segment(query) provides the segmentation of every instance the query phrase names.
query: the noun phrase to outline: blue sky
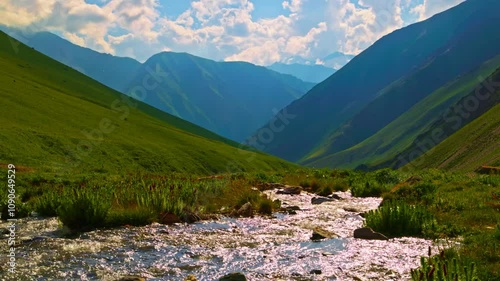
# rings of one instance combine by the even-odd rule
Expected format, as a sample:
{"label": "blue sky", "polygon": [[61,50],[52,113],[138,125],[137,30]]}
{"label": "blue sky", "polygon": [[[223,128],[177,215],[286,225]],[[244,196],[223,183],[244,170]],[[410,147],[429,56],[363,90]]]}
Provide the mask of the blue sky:
{"label": "blue sky", "polygon": [[2,0],[0,7],[0,24],[36,31],[46,30],[60,35],[76,44],[115,55],[132,57],[142,61],[161,51],[186,52],[216,60],[232,61],[237,60],[266,65],[276,62],[306,61],[323,64],[322,58],[333,52],[339,52],[356,55],[368,47],[381,37],[395,30],[430,17],[458,4],[464,0],[237,0],[29,0]]}

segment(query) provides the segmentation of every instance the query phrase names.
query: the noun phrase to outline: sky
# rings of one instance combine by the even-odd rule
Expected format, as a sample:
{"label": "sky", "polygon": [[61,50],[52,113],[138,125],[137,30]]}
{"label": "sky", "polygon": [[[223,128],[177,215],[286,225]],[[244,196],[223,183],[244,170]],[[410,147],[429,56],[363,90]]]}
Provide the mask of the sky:
{"label": "sky", "polygon": [[246,61],[260,65],[267,65],[277,62],[289,62],[295,57],[322,64],[322,58],[334,52],[357,55],[383,36],[395,30],[430,17],[463,2],[463,0],[197,0],[193,1],[183,0],[2,0],[0,4],[0,23],[9,27],[24,28],[30,31],[49,31],[59,35],[78,45],[114,55],[131,57],[143,62],[155,53],[166,51],[185,52],[219,61]]}

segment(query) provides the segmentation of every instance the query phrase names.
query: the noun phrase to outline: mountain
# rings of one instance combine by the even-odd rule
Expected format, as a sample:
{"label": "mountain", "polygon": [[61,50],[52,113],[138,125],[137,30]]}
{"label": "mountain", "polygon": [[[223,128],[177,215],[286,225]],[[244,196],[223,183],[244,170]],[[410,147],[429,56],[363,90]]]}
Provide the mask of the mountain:
{"label": "mountain", "polygon": [[[476,70],[452,82],[437,90],[374,135],[360,143],[348,149],[308,164],[315,166],[322,166],[322,162],[332,165],[340,165],[371,170],[383,167],[400,168],[420,155],[426,153],[439,143],[493,108],[499,101],[498,97],[487,93],[493,86],[483,87],[483,85],[490,85],[492,81],[500,81],[499,71],[500,63],[500,55],[489,61]],[[458,109],[464,107],[464,101],[472,103],[478,103],[478,107],[462,116]],[[480,100],[475,95],[488,96],[488,99]],[[488,164],[488,156],[479,158]],[[500,157],[500,155],[491,154],[490,157]],[[483,77],[488,77],[482,81],[477,80]],[[485,136],[484,140],[491,139]],[[439,158],[432,160],[438,162]]]}
{"label": "mountain", "polygon": [[123,91],[125,86],[123,81],[130,81],[134,76],[142,63],[130,58],[113,56],[109,54],[100,53],[88,48],[81,47],[70,42],[54,34],[47,32],[29,33],[18,30],[0,26],[0,30],[4,31],[11,36],[17,39],[25,44],[54,59],[77,70],[86,75],[118,91]]}
{"label": "mountain", "polygon": [[157,62],[171,77],[168,83],[162,83],[152,91],[144,101],[155,107],[201,126],[233,140],[242,141],[263,124],[277,111],[303,95],[314,86],[314,83],[304,82],[292,76],[276,73],[265,68],[245,63],[234,63],[216,62],[185,54],[170,53],[158,54],[143,64],[133,59],[113,56],[78,46],[48,32],[30,33],[4,27],[0,27],[15,38],[43,53],[122,93],[130,92],[137,85],[143,85],[142,79],[148,74],[155,71]]}
{"label": "mountain", "polygon": [[267,68],[280,73],[287,74],[294,76],[304,81],[315,83],[319,83],[323,81],[333,74],[336,70],[332,68],[326,67],[322,65],[314,65],[292,64],[275,63],[267,67]]}
{"label": "mountain", "polygon": [[231,141],[200,127],[158,110],[143,103],[135,101],[60,63],[36,51],[0,32],[0,93],[2,101],[0,109],[4,117],[0,119],[0,164],[13,163],[17,166],[23,166],[43,172],[58,174],[105,173],[110,174],[142,171],[153,172],[187,172],[195,174],[208,174],[240,170],[261,170],[294,167],[289,163],[265,154],[251,152]]}
{"label": "mountain", "polygon": [[[314,84],[305,82],[292,76],[281,74],[266,68],[243,62],[217,62],[184,53],[163,52],[154,56],[144,63],[130,83],[126,93],[132,96],[136,96],[146,103],[167,112],[217,133],[223,136],[239,142],[244,140],[282,108],[308,91]],[[152,72],[156,73],[154,81],[148,82],[152,85],[143,92],[135,93],[134,89],[139,85],[143,85],[145,78],[150,77]]]}
{"label": "mountain", "polygon": [[[285,129],[273,136],[273,141],[267,144],[263,150],[284,158],[313,166],[348,167],[366,164],[368,160],[376,162],[381,160],[369,153],[375,152],[381,154],[395,145],[381,146],[371,144],[367,158],[357,150],[363,141],[371,137],[430,96],[439,89],[483,67],[500,53],[500,16],[496,12],[500,7],[500,2],[491,0],[469,0],[451,9],[424,21],[393,32],[379,40],[326,80],[316,86],[302,98],[292,103],[280,113],[296,116]],[[465,88],[456,95],[449,95],[450,100],[441,105],[441,109],[467,92]],[[421,123],[406,123],[410,131],[423,129]],[[394,134],[404,138],[407,131],[396,128]],[[432,108],[421,107],[419,114],[424,114]],[[497,66],[493,63],[489,68],[492,72]],[[413,118],[406,122],[415,122]]]}

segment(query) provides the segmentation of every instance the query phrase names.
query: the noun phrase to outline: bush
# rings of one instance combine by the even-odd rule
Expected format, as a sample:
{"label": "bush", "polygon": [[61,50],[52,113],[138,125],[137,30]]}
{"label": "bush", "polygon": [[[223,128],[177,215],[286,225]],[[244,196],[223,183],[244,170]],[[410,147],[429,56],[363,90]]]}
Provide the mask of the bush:
{"label": "bush", "polygon": [[267,198],[262,198],[261,201],[260,201],[257,209],[260,214],[262,214],[271,215],[273,212],[274,202]]}
{"label": "bush", "polygon": [[111,206],[108,199],[90,195],[85,193],[83,194],[77,194],[74,198],[70,198],[62,202],[60,207],[57,209],[57,213],[61,222],[70,229],[74,231],[84,231],[100,227],[105,226],[105,221],[109,210]]}
{"label": "bush", "polygon": [[385,192],[389,190],[389,188],[375,182],[371,181],[367,181],[364,185],[357,185],[353,186],[351,191],[353,196],[358,197],[379,197]]}
{"label": "bush", "polygon": [[418,206],[411,206],[403,202],[395,201],[380,207],[376,210],[371,211],[367,213],[365,224],[374,230],[382,233],[389,237],[415,236],[418,237],[424,236],[428,237],[434,235],[437,229],[437,224],[435,219],[432,214],[427,211],[424,207]]}

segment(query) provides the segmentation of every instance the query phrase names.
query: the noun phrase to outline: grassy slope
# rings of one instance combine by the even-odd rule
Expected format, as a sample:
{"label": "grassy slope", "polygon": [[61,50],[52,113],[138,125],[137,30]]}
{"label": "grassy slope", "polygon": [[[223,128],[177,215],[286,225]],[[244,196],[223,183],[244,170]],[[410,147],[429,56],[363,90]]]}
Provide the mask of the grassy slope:
{"label": "grassy slope", "polygon": [[500,104],[497,105],[481,116],[442,142],[424,155],[405,167],[427,168],[437,168],[451,170],[472,171],[482,165],[497,165],[500,160]]}
{"label": "grassy slope", "polygon": [[488,77],[500,64],[500,55],[486,62],[474,71],[455,80],[442,87],[434,92],[374,135],[362,142],[346,150],[320,158],[305,161],[306,164],[312,166],[327,166],[349,168],[355,168],[360,165],[382,163],[394,158],[402,151],[410,146],[418,136],[425,132],[443,113],[446,109],[473,90],[477,85],[478,81],[478,77]]}
{"label": "grassy slope", "polygon": [[[91,171],[105,173],[123,173],[140,170],[154,172],[184,171],[205,174],[225,171],[230,163],[244,170],[254,170],[290,167],[290,164],[273,157],[262,154],[255,155],[235,148],[236,144],[197,126],[157,110],[144,104],[137,104],[137,108],[129,107],[123,95],[104,86],[72,69],[49,58],[21,44],[17,46],[18,52],[14,52],[11,38],[0,32],[0,80],[2,100],[0,107],[3,117],[0,121],[0,163],[11,163],[32,167],[41,171],[67,173],[83,173]],[[99,124],[106,119],[116,127],[111,133],[89,139],[81,132],[99,129]]]}

